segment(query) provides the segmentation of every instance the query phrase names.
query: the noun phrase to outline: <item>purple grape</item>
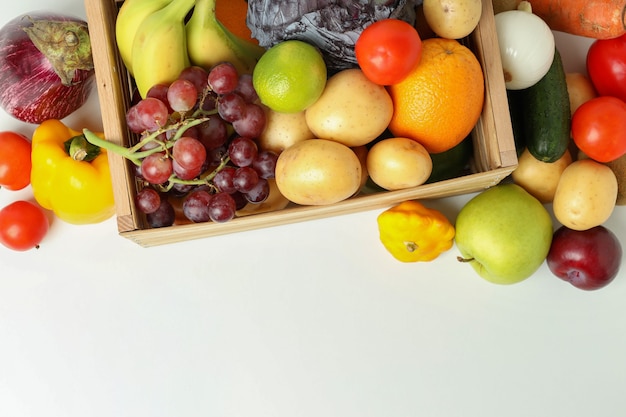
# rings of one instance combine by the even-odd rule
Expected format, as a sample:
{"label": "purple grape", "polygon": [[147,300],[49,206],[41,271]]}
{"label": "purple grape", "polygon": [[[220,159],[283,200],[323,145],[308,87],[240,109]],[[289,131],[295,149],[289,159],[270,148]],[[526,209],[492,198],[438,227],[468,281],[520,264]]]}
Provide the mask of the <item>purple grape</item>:
{"label": "purple grape", "polygon": [[222,119],[227,122],[232,123],[243,116],[246,108],[246,103],[244,99],[239,95],[235,93],[231,92],[221,96],[218,99],[218,112]]}
{"label": "purple grape", "polygon": [[266,179],[260,178],[255,186],[250,190],[244,194],[247,200],[251,203],[257,204],[263,202],[269,197],[270,189],[269,183]]}
{"label": "purple grape", "polygon": [[197,139],[187,136],[183,136],[176,141],[172,149],[172,156],[177,163],[182,167],[188,170],[193,170],[200,169],[206,160],[206,149],[202,143]]}
{"label": "purple grape", "polygon": [[141,212],[145,214],[149,214],[157,211],[161,204],[161,195],[154,189],[149,187],[145,187],[138,192],[135,197],[136,206]]}
{"label": "purple grape", "polygon": [[266,121],[266,115],[263,109],[259,105],[252,103],[247,103],[242,116],[231,122],[234,129],[239,135],[251,138],[258,138],[262,133],[265,127]]}
{"label": "purple grape", "polygon": [[209,206],[213,196],[207,191],[203,189],[197,189],[188,194],[185,198],[182,205],[183,213],[187,219],[195,223],[206,222],[210,220],[209,211]]}
{"label": "purple grape", "polygon": [[229,221],[235,217],[236,211],[236,203],[232,196],[226,193],[221,192],[214,195],[209,205],[209,215],[212,221],[217,223],[221,223]]}
{"label": "purple grape", "polygon": [[178,79],[181,79],[189,81],[193,83],[198,93],[202,92],[207,85],[208,76],[208,72],[203,68],[199,66],[195,66],[191,66],[186,68],[179,74]]}
{"label": "purple grape", "polygon": [[173,171],[172,160],[161,153],[155,153],[143,158],[141,165],[141,177],[151,184],[163,184],[167,182]]}
{"label": "purple grape", "polygon": [[228,139],[228,128],[226,122],[217,115],[213,115],[208,121],[202,123],[196,127],[198,134],[198,138],[205,147],[207,151],[211,151],[225,144]]}
{"label": "purple grape", "polygon": [[194,108],[198,99],[198,91],[192,81],[181,79],[177,79],[170,84],[167,93],[167,99],[170,106],[175,112],[187,112]]}
{"label": "purple grape", "polygon": [[246,137],[239,136],[232,140],[228,149],[228,154],[230,159],[233,164],[239,167],[243,167],[251,165],[258,153],[258,146],[253,140]]}
{"label": "purple grape", "polygon": [[256,170],[260,178],[266,179],[275,177],[275,171],[276,165],[278,158],[278,154],[272,151],[268,150],[262,150],[253,161],[251,166]]}
{"label": "purple grape", "polygon": [[236,170],[236,168],[231,166],[226,166],[221,170],[217,173],[213,179],[213,183],[216,188],[221,192],[225,193],[230,194],[236,191],[233,181]]}
{"label": "purple grape", "polygon": [[242,96],[247,103],[256,103],[259,98],[257,93],[254,88],[251,74],[241,74],[239,77],[238,84],[235,90],[238,94]]}
{"label": "purple grape", "polygon": [[241,167],[236,169],[233,179],[233,184],[236,190],[245,194],[251,191],[257,184],[260,179],[256,171],[251,167]]}
{"label": "purple grape", "polygon": [[165,198],[163,198],[160,205],[158,209],[152,213],[146,214],[146,218],[150,226],[154,228],[165,227],[173,225],[175,220],[175,212],[174,208],[170,202]]}
{"label": "purple grape", "polygon": [[227,94],[235,90],[239,81],[239,76],[237,70],[232,63],[222,62],[213,67],[209,72],[208,77],[208,84],[213,91],[219,95]]}

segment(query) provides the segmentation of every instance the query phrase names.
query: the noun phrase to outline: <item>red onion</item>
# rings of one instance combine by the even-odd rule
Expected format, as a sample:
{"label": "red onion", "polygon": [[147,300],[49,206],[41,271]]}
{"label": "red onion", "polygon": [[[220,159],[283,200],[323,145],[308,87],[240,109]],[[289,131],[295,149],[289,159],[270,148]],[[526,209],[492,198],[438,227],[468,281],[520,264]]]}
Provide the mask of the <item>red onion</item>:
{"label": "red onion", "polygon": [[87,23],[77,18],[44,12],[34,12],[16,17],[0,29],[0,106],[12,116],[25,122],[38,124],[48,119],[62,119],[82,106],[89,96],[95,80]]}

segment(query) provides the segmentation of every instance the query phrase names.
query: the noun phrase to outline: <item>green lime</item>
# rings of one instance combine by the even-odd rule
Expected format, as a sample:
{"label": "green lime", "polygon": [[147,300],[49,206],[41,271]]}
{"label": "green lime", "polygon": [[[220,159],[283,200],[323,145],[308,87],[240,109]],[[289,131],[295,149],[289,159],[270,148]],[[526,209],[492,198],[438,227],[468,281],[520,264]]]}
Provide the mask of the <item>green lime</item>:
{"label": "green lime", "polygon": [[288,40],[277,44],[265,52],[257,63],[253,72],[253,85],[262,103],[274,111],[288,113],[296,113],[304,110],[315,102],[321,95],[326,84],[327,70],[323,57],[315,47],[303,41],[295,40]]}

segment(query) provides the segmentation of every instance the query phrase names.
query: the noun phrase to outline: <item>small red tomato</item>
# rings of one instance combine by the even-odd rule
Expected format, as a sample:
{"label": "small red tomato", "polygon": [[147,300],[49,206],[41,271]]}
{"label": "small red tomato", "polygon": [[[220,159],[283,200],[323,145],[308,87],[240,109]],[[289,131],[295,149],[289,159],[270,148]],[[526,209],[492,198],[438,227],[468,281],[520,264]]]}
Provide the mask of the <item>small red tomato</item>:
{"label": "small red tomato", "polygon": [[31,162],[31,142],[24,135],[9,131],[0,132],[0,186],[10,190],[19,190],[24,188],[30,184]]}
{"label": "small red tomato", "polygon": [[417,30],[407,22],[397,19],[384,19],[373,23],[366,27],[361,33],[355,44],[355,55],[358,63],[365,76],[371,81],[380,85],[389,85],[396,84],[403,80],[421,59],[422,43]]}
{"label": "small red tomato", "polygon": [[571,125],[572,136],[577,147],[589,157],[603,163],[612,161],[626,154],[626,102],[612,96],[599,96],[584,103],[573,113]]}
{"label": "small red tomato", "polygon": [[591,80],[599,95],[614,96],[626,101],[626,34],[613,39],[600,39],[595,41],[588,50],[586,63],[588,72]]}
{"label": "small red tomato", "polygon": [[43,209],[37,205],[26,201],[20,200],[12,203],[4,207],[0,212],[0,243],[10,249],[17,251],[25,251],[33,248],[37,248],[47,233],[49,228],[49,221]]}

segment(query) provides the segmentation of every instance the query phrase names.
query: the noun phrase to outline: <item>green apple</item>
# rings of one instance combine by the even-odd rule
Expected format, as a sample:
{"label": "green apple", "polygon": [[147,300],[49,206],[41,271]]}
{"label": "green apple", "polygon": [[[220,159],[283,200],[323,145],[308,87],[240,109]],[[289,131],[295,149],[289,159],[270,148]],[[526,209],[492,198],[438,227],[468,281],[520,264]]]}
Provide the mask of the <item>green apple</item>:
{"label": "green apple", "polygon": [[498,284],[514,284],[531,276],[540,266],[546,258],[550,248],[553,232],[552,218],[542,203],[518,185],[508,183],[494,186],[473,197],[460,211],[456,221],[456,232],[455,243],[462,256],[459,260],[470,264],[483,279]]}

